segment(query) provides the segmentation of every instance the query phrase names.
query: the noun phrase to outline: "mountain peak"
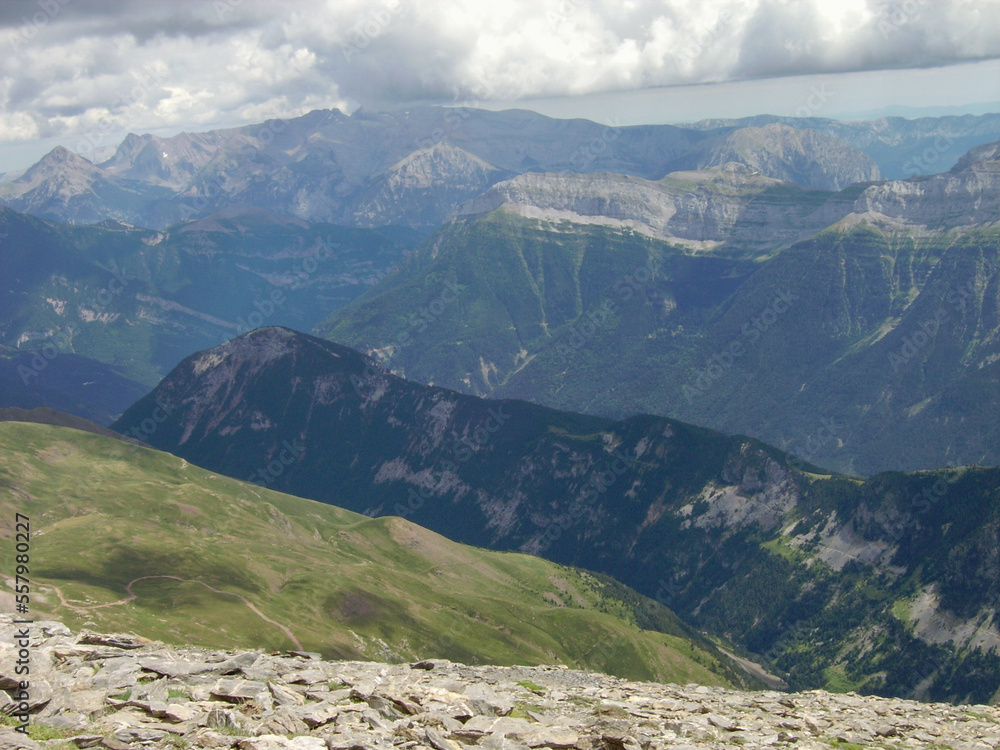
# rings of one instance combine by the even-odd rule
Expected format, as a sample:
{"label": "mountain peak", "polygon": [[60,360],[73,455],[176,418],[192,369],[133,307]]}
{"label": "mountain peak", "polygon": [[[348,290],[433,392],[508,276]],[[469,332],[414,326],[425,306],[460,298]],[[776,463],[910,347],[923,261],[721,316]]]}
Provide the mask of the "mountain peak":
{"label": "mountain peak", "polygon": [[62,146],[57,146],[23,174],[20,178],[10,183],[4,188],[8,195],[21,195],[40,185],[45,185],[47,195],[67,195],[87,190],[94,181],[104,177],[104,171],[83,157]]}
{"label": "mountain peak", "polygon": [[329,370],[332,363],[343,364],[346,371],[355,372],[373,364],[373,360],[349,348],[281,326],[266,326],[248,331],[214,348],[196,353],[185,361],[196,375],[221,366],[231,375],[241,370],[246,371],[257,370],[286,357],[292,357],[296,367],[303,367],[309,370]]}
{"label": "mountain peak", "polygon": [[72,166],[76,168],[96,171],[100,170],[87,159],[60,145],[55,147],[30,169],[25,173],[24,177],[27,177],[39,168],[50,168],[54,166]]}
{"label": "mountain peak", "polygon": [[950,171],[951,173],[956,174],[979,165],[991,162],[996,162],[1000,161],[1000,140],[995,142],[984,144],[974,147],[964,154]]}
{"label": "mountain peak", "polygon": [[87,161],[86,159],[61,145],[58,145],[42,158],[41,162],[50,161],[64,161],[78,159],[83,161]]}
{"label": "mountain peak", "polygon": [[854,183],[880,180],[882,175],[875,161],[865,153],[837,138],[815,130],[795,128],[783,123],[772,122],[759,126],[743,127],[709,139],[696,148],[688,159],[688,168],[700,168],[725,165],[734,161],[773,178],[819,189],[840,190]]}

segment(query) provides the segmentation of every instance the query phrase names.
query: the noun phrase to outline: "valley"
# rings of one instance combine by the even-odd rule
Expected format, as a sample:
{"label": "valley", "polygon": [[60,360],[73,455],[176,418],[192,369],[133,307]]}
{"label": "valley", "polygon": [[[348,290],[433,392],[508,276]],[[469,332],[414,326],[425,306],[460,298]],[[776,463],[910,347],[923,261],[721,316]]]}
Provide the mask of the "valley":
{"label": "valley", "polygon": [[[640,681],[702,685],[714,701],[725,689],[819,691],[958,704],[1000,702],[1000,438],[995,419],[1000,403],[1000,115],[863,120],[767,116],[627,127],[512,110],[421,106],[396,111],[320,109],[285,119],[169,136],[132,134],[95,163],[61,146],[0,188],[0,507],[34,519],[34,612],[77,629],[132,632],[182,648],[308,652],[324,659],[402,664],[427,660],[551,671],[552,664]],[[832,722],[809,734],[840,747],[874,738]],[[149,723],[147,706],[114,704],[134,726]],[[685,723],[677,737],[709,738]]]}

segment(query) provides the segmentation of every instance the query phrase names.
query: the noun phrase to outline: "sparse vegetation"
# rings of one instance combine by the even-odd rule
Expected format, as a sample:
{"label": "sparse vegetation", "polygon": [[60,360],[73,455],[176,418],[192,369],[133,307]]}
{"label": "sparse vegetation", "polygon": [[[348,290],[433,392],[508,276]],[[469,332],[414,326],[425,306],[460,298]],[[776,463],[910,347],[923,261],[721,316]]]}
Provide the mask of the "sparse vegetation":
{"label": "sparse vegetation", "polygon": [[537,694],[544,694],[545,688],[532,681],[528,680],[517,681],[518,685],[528,690]]}

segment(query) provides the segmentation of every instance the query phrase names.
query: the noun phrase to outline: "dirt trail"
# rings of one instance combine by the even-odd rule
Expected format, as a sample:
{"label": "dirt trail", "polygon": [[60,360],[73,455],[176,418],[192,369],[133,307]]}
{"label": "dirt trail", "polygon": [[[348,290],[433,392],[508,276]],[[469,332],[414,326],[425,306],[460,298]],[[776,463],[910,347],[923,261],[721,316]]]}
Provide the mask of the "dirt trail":
{"label": "dirt trail", "polygon": [[72,610],[85,611],[121,605],[134,601],[139,596],[131,590],[133,585],[139,581],[153,579],[167,579],[187,583],[196,583],[217,594],[235,597],[240,600],[255,614],[266,622],[279,628],[288,637],[298,650],[303,650],[302,644],[287,626],[275,621],[264,614],[244,596],[231,592],[222,591],[196,579],[185,579],[170,575],[153,575],[139,577],[129,582],[126,587],[129,597],[113,602],[101,604],[84,606],[72,604],[66,599],[62,592],[56,585],[46,584],[54,590],[62,605]]}

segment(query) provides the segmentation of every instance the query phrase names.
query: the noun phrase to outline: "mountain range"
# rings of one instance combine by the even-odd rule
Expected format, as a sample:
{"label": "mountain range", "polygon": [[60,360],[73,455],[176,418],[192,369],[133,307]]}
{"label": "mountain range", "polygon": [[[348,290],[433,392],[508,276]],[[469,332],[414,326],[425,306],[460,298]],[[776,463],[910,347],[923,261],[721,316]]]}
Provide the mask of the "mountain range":
{"label": "mountain range", "polygon": [[[1000,443],[990,416],[1000,404],[996,374],[1000,270],[1000,163],[995,142],[975,148],[948,172],[928,177],[856,185],[833,193],[781,183],[739,166],[672,174],[657,182],[616,175],[523,175],[489,189],[413,254],[398,275],[332,315],[315,330],[322,336],[378,355],[385,365],[409,378],[477,394],[523,398],[556,407],[620,417],[643,410],[765,440],[838,471],[866,475],[883,470],[931,469],[950,463],[997,463]],[[444,278],[467,290],[420,330],[419,346],[398,347],[397,338],[410,312],[426,307],[439,293]],[[825,419],[838,427],[821,441],[815,434]]]}
{"label": "mountain range", "polygon": [[[916,694],[936,699],[987,701],[1000,689],[995,613],[1000,602],[1000,562],[997,558],[999,469],[962,468],[912,474],[882,474],[865,481],[826,472],[748,437],[730,437],[663,417],[635,416],[621,421],[557,411],[522,401],[492,401],[401,380],[355,351],[282,328],[264,328],[188,358],[114,424],[114,429],[220,473],[375,516],[402,516],[458,541],[499,550],[519,550],[607,574],[674,609],[683,619],[762,658],[795,688],[840,687],[878,694]],[[151,431],[143,426],[158,409],[168,412]]]}
{"label": "mountain range", "polygon": [[96,165],[60,146],[20,176],[0,186],[0,201],[17,210],[60,221],[92,224],[109,218],[155,229],[206,215],[234,205],[253,206],[309,220],[367,227],[400,224],[430,231],[452,216],[457,207],[496,183],[525,172],[610,172],[657,180],[670,172],[737,162],[775,178],[823,189],[839,189],[855,182],[944,171],[970,147],[1000,138],[1000,116],[907,120],[896,118],[846,124],[819,118],[763,118],[751,121],[709,121],[687,126],[606,126],[584,120],[556,120],[525,111],[492,112],[467,108],[424,107],[396,113],[317,111],[290,120],[272,120],[247,127],[172,136],[129,135],[110,159]]}
{"label": "mountain range", "polygon": [[548,118],[528,112],[426,107],[389,113],[322,111],[245,127],[173,136],[131,135],[100,165],[60,147],[0,187],[0,502],[40,519],[34,567],[41,611],[80,626],[123,627],[208,646],[310,649],[331,657],[406,660],[435,656],[475,663],[565,663],[645,679],[825,689],[958,702],[1000,701],[1000,468],[1000,390],[1000,116],[853,121],[770,117],[637,127]]}

